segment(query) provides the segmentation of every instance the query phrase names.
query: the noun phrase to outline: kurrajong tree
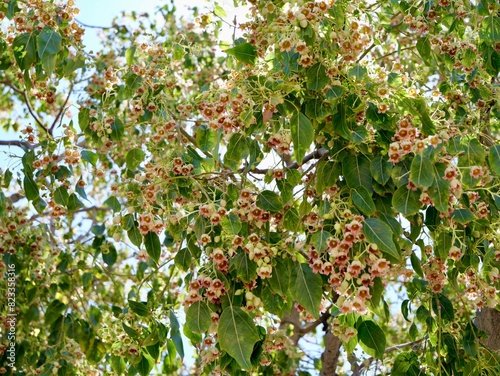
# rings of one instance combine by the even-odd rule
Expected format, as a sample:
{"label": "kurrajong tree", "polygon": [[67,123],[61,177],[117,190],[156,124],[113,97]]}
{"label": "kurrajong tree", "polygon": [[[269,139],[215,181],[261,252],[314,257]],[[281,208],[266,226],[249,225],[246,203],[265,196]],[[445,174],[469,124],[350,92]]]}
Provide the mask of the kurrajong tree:
{"label": "kurrajong tree", "polygon": [[[2,25],[0,43],[1,124],[5,130],[18,132],[19,138],[1,140],[0,240],[2,291],[12,291],[1,294],[2,336],[0,374],[31,375],[136,375],[161,374],[294,375],[299,374],[498,375],[500,260],[500,149],[499,136],[500,6],[496,0],[384,1],[344,0],[306,1],[235,1],[248,16],[233,22],[216,2],[204,14],[195,9],[191,20],[176,18],[172,3],[160,8],[157,13],[124,15],[102,30],[102,48],[87,54],[81,40],[87,26],[80,24],[74,1],[6,0],[0,2]],[[234,40],[222,44],[218,34],[223,23],[233,28]],[[184,361],[186,348],[193,345],[195,367],[187,371]],[[312,339],[323,348],[314,353]]]}

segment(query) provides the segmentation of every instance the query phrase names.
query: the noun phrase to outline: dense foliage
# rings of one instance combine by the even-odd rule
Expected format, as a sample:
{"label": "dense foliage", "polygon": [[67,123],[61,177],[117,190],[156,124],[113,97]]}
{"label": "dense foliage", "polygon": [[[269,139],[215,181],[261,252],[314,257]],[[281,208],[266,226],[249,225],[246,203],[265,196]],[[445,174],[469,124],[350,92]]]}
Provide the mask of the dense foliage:
{"label": "dense foliage", "polygon": [[[193,20],[177,19],[173,5],[167,4],[154,15],[134,14],[117,18],[111,27],[102,28],[102,49],[88,53],[81,42],[86,27],[78,22],[75,1],[0,0],[1,37],[0,42],[0,122],[5,130],[18,132],[19,139],[0,141],[4,163],[0,181],[0,271],[4,277],[0,307],[3,323],[0,374],[30,375],[177,374],[184,372],[185,349],[194,344],[196,365],[191,373],[281,375],[332,373],[412,375],[500,375],[499,357],[478,341],[487,337],[473,322],[478,310],[498,307],[500,294],[500,89],[500,6],[496,0],[467,1],[261,0],[238,1],[248,14],[244,23],[229,20],[223,7],[213,2],[208,12],[194,11]],[[218,32],[224,23],[234,28],[232,42],[222,42]],[[324,337],[322,357],[302,340]],[[15,345],[15,368],[9,357]]]}

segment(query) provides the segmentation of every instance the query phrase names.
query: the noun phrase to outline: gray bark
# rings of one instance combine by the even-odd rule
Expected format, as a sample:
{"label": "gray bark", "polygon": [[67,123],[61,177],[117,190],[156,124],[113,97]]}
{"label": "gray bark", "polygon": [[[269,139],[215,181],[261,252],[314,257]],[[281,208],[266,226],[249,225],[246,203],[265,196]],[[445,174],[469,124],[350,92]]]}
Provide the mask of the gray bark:
{"label": "gray bark", "polygon": [[493,351],[500,351],[500,311],[492,308],[485,307],[478,313],[475,322],[476,326],[481,330],[487,333],[488,337],[482,341],[483,345]]}
{"label": "gray bark", "polygon": [[320,375],[323,376],[336,376],[336,371],[337,365],[340,352],[341,343],[340,339],[333,334],[329,327],[326,332],[324,341],[325,345],[324,351],[322,355],[322,369]]}

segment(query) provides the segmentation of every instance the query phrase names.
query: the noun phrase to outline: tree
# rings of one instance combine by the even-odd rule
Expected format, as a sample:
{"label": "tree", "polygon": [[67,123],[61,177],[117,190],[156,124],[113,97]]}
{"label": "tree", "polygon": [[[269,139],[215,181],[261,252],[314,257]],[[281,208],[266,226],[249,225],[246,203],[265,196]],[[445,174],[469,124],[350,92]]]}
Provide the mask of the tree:
{"label": "tree", "polygon": [[[3,129],[19,133],[19,139],[0,141],[6,159],[0,183],[0,242],[4,333],[0,373],[20,375],[182,374],[186,347],[194,345],[197,374],[284,374],[499,375],[498,328],[491,319],[498,315],[500,279],[500,149],[499,136],[500,6],[496,0],[423,2],[415,1],[238,1],[234,4],[248,7],[249,17],[245,23],[228,22],[224,8],[214,2],[205,14],[194,8],[193,20],[176,18],[173,3],[161,7],[155,15],[125,15],[103,30],[102,50],[87,54],[81,40],[87,26],[79,23],[74,1],[1,1],[0,78]],[[220,43],[219,31],[224,22],[235,28],[231,44]],[[316,354],[305,340],[321,339],[322,356]]]}

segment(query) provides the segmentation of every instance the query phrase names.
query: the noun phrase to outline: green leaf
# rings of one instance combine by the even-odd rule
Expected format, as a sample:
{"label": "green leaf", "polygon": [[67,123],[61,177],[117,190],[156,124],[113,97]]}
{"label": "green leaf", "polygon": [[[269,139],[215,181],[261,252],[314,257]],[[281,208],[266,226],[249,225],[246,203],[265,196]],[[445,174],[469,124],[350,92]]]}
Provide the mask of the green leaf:
{"label": "green leaf", "polygon": [[367,73],[367,69],[360,65],[356,65],[349,71],[348,75],[349,77],[353,77],[357,79],[360,79],[364,77]]}
{"label": "green leaf", "polygon": [[450,250],[453,245],[453,236],[449,232],[441,231],[436,234],[434,238],[434,250],[435,256],[443,260],[447,260]]}
{"label": "green leaf", "polygon": [[370,194],[365,188],[360,186],[352,190],[352,194],[353,202],[361,211],[363,213],[368,216],[374,214],[376,209],[375,204]]}
{"label": "green leaf", "polygon": [[409,216],[418,213],[422,205],[419,200],[421,195],[416,191],[409,189],[403,185],[396,190],[392,198],[392,204],[395,209],[406,216]]}
{"label": "green leaf", "polygon": [[281,211],[283,207],[280,196],[276,193],[272,191],[268,190],[263,190],[257,197],[256,205],[260,208],[269,212],[274,213]]}
{"label": "green leaf", "polygon": [[5,214],[6,204],[6,197],[4,193],[0,189],[0,216],[3,216],[4,212]]}
{"label": "green leaf", "polygon": [[316,173],[316,191],[320,194],[327,188],[331,187],[336,184],[341,174],[341,169],[339,164],[335,162],[331,161],[320,161],[317,168]]}
{"label": "green leaf", "polygon": [[368,242],[373,243],[377,245],[381,252],[392,257],[393,259],[400,260],[401,256],[393,240],[393,233],[390,227],[385,223],[379,219],[375,218],[368,218],[363,222],[363,226],[362,231],[366,238]]}
{"label": "green leaf", "polygon": [[332,86],[331,88],[327,90],[326,94],[326,98],[328,99],[332,99],[339,98],[341,97],[344,91],[344,88],[341,86]]}
{"label": "green leaf", "polygon": [[202,124],[196,131],[196,138],[197,144],[201,150],[205,152],[207,151],[211,151],[214,147],[218,139],[217,132],[213,131],[208,127]]}
{"label": "green leaf", "polygon": [[256,270],[257,272],[257,265],[255,261],[249,259],[248,255],[244,252],[240,251],[231,261],[231,263],[236,269],[236,273],[239,278],[244,282],[250,282],[255,279],[257,275]]}
{"label": "green leaf", "polygon": [[55,55],[59,52],[61,47],[62,37],[54,30],[49,26],[45,26],[42,30],[38,36],[37,40],[38,48],[38,56],[42,62],[49,56]]}
{"label": "green leaf", "polygon": [[53,323],[58,319],[60,314],[66,309],[66,305],[60,301],[56,299],[51,302],[48,306],[45,312],[45,325],[49,326]]}
{"label": "green leaf", "polygon": [[295,112],[295,113],[290,120],[290,124],[293,144],[294,150],[294,154],[296,162],[301,166],[305,154],[311,145],[314,139],[314,129],[308,117],[300,112]]}
{"label": "green leaf", "polygon": [[119,375],[123,374],[125,372],[126,368],[126,363],[123,357],[114,355],[111,355],[110,362],[112,370]]}
{"label": "green leaf", "polygon": [[227,14],[223,8],[216,2],[214,8],[214,14],[217,16],[221,18],[223,18],[227,17]]}
{"label": "green leaf", "polygon": [[311,243],[313,243],[316,250],[320,252],[324,251],[327,247],[327,240],[332,236],[329,232],[325,231],[317,231],[312,235],[311,239]]}
{"label": "green leaf", "polygon": [[13,42],[12,46],[14,53],[15,59],[21,70],[26,70],[30,69],[32,64],[36,62],[37,58],[36,47],[36,41],[33,33],[23,33],[16,36]]}
{"label": "green leaf", "polygon": [[142,352],[142,357],[138,364],[135,366],[137,370],[141,376],[148,376],[152,370],[156,362],[155,361],[148,353],[144,352]]}
{"label": "green leaf", "polygon": [[416,352],[406,352],[398,355],[395,360],[393,367],[391,371],[391,376],[417,376],[422,374],[420,370],[420,365],[418,361],[418,357]]}
{"label": "green leaf", "polygon": [[212,321],[211,312],[206,303],[201,301],[197,301],[191,305],[188,309],[186,313],[186,324],[189,330],[196,333],[203,333],[207,332],[211,325]]}
{"label": "green leaf", "polygon": [[[78,124],[82,131],[86,131],[89,125],[90,121],[90,112],[89,108],[81,108],[78,114]],[[83,156],[83,150],[82,152],[82,158]]]}
{"label": "green leaf", "polygon": [[470,210],[466,209],[455,209],[451,215],[453,219],[457,222],[461,224],[466,224],[474,220],[474,216],[472,212]]}
{"label": "green leaf", "polygon": [[359,155],[354,155],[350,154],[345,157],[343,161],[342,168],[343,175],[348,185],[351,189],[359,187],[364,187],[370,194],[373,192],[371,170],[370,171],[371,162],[365,158]]}
{"label": "green leaf", "polygon": [[370,171],[375,181],[384,186],[389,180],[391,176],[391,172],[393,167],[393,164],[381,156],[376,156],[372,161],[370,165]]}
{"label": "green leaf", "polygon": [[144,237],[144,241],[146,249],[148,254],[156,264],[158,264],[161,254],[161,246],[160,241],[158,235],[154,232],[149,231]]}
{"label": "green leaf", "polygon": [[500,176],[500,145],[494,145],[490,147],[489,152],[488,158],[489,164],[491,170],[496,176]]}
{"label": "green leaf", "polygon": [[136,47],[134,46],[130,46],[125,52],[125,54],[126,62],[129,67],[132,66],[132,65],[134,61],[134,56],[136,49]]}
{"label": "green leaf", "polygon": [[54,71],[56,67],[57,57],[56,55],[49,55],[43,60],[42,61],[42,66],[47,75],[51,75]]}
{"label": "green leaf", "polygon": [[242,62],[247,64],[254,65],[257,57],[257,51],[255,47],[249,43],[245,42],[224,51],[228,54],[235,57],[238,60]]}
{"label": "green leaf", "polygon": [[420,97],[413,99],[404,99],[404,102],[408,109],[414,113],[419,116],[422,124],[422,132],[425,136],[432,135],[436,133],[436,129],[434,123],[430,117],[425,98]]}
{"label": "green leaf", "polygon": [[108,207],[114,211],[112,212],[120,212],[121,208],[121,205],[117,198],[115,196],[111,196],[106,200],[104,201],[103,205]]}
{"label": "green leaf", "polygon": [[66,188],[63,185],[55,190],[53,195],[54,201],[58,204],[63,206],[66,207],[68,203],[69,195]]}
{"label": "green leaf", "polygon": [[242,133],[234,133],[231,137],[229,142],[227,146],[227,150],[224,156],[224,163],[230,165],[235,168],[239,167],[244,154],[248,152],[248,145],[246,136]]}
{"label": "green leaf", "polygon": [[134,148],[129,151],[126,156],[126,164],[128,169],[132,171],[135,171],[143,161],[145,157],[145,153],[142,149]]}
{"label": "green leaf", "polygon": [[260,340],[258,331],[251,317],[244,311],[241,308],[230,305],[223,310],[219,320],[218,331],[218,338],[221,350],[225,351],[238,362],[241,367],[248,370],[252,369],[251,357],[255,343]]}
{"label": "green leaf", "polygon": [[81,156],[83,160],[91,164],[95,167],[98,160],[98,155],[95,153],[91,151],[87,150],[82,150],[81,152]]}
{"label": "green leaf", "polygon": [[432,308],[435,314],[439,316],[443,319],[449,321],[453,321],[454,317],[454,310],[452,302],[443,294],[438,294],[432,298]]}
{"label": "green leaf", "polygon": [[223,229],[228,233],[233,235],[237,235],[241,229],[242,225],[238,215],[237,215],[233,213],[230,213],[224,217],[221,222],[222,226]]}
{"label": "green leaf", "polygon": [[323,292],[322,285],[323,285],[321,276],[319,274],[315,274],[308,264],[297,264],[293,272],[293,278],[296,282],[292,284],[292,294],[295,300],[311,314],[314,318],[319,319],[319,310]]}
{"label": "green leaf", "polygon": [[436,209],[443,213],[448,214],[449,195],[449,191],[450,181],[440,178],[436,178],[435,182],[429,190],[428,193],[433,202]]}
{"label": "green leaf", "polygon": [[418,276],[422,278],[424,277],[423,271],[421,267],[421,262],[418,258],[414,252],[412,252],[410,258],[411,264],[413,269]]}
{"label": "green leaf", "polygon": [[313,90],[317,91],[323,89],[329,82],[329,78],[326,73],[326,68],[321,63],[317,63],[308,69],[306,73],[307,81],[307,90]]}
{"label": "green leaf", "polygon": [[130,300],[128,300],[129,306],[132,311],[138,315],[143,317],[148,316],[149,312],[146,302]]}
{"label": "green leaf", "polygon": [[370,320],[361,322],[361,323],[357,329],[358,333],[358,338],[360,342],[361,347],[370,355],[378,359],[382,359],[385,351],[386,345],[386,339],[384,331],[374,322]]}
{"label": "green leaf", "polygon": [[137,226],[137,222],[135,222],[133,226],[127,231],[127,234],[130,240],[136,247],[140,247],[142,243],[142,235],[140,231]]}
{"label": "green leaf", "polygon": [[417,50],[424,61],[428,64],[430,63],[431,46],[430,44],[429,37],[425,36],[427,37],[419,37],[416,46]]}
{"label": "green leaf", "polygon": [[286,296],[290,288],[290,283],[291,273],[290,269],[285,261],[280,259],[276,259],[276,264],[273,268],[273,271],[270,279],[268,279],[270,287],[273,292],[282,296]]}
{"label": "green leaf", "polygon": [[113,245],[109,245],[109,249],[108,249],[107,253],[103,253],[102,255],[103,261],[107,264],[105,265],[111,266],[115,264],[117,260],[117,253],[116,249]]}
{"label": "green leaf", "polygon": [[299,214],[297,210],[297,209],[293,208],[293,207],[286,211],[286,212],[283,219],[283,227],[288,230],[294,232],[300,232],[302,228],[302,224],[301,223]]}
{"label": "green leaf", "polygon": [[110,129],[111,127],[111,132],[110,136],[112,140],[116,141],[120,141],[123,137],[124,133],[124,127],[122,122],[120,119],[116,118],[114,122],[111,124]]}
{"label": "green leaf", "polygon": [[434,180],[434,169],[431,161],[426,157],[422,155],[418,154],[413,158],[410,169],[410,179],[418,186],[427,187],[431,186]]}
{"label": "green leaf", "polygon": [[34,200],[39,197],[39,189],[32,177],[27,174],[24,177],[23,181],[23,185],[26,198],[30,201]]}

